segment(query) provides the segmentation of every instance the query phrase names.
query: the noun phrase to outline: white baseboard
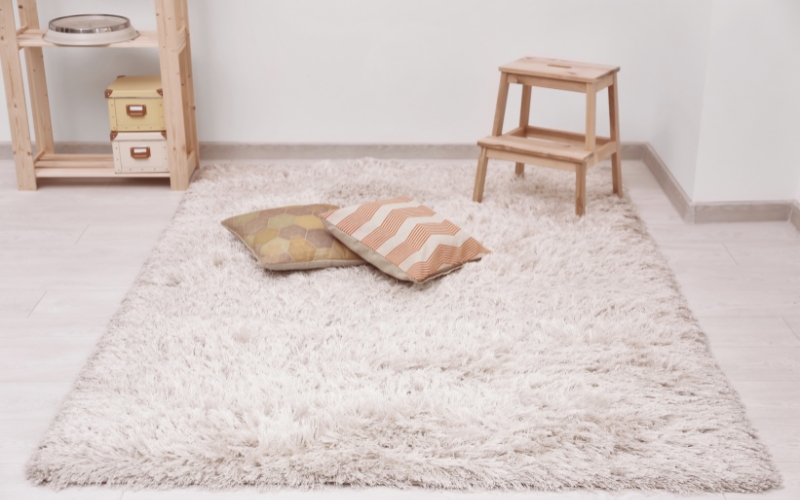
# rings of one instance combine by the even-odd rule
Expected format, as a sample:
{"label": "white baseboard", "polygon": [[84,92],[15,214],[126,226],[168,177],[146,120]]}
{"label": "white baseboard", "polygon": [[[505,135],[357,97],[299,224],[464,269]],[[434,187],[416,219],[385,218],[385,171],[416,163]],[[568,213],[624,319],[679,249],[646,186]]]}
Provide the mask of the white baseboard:
{"label": "white baseboard", "polygon": [[685,192],[677,180],[649,142],[640,145],[642,149],[642,160],[657,180],[675,209],[685,222],[690,223],[695,223],[695,207],[689,197]]}
{"label": "white baseboard", "polygon": [[206,142],[200,144],[200,155],[203,160],[247,160],[270,159],[346,159],[367,157],[385,159],[477,159],[479,152],[478,146],[470,144],[290,144],[257,144]]}
{"label": "white baseboard", "polygon": [[[200,142],[200,157],[204,160],[262,160],[285,159],[344,159],[369,157],[383,159],[432,159],[477,160],[480,150],[478,146],[473,144],[315,144],[289,143],[284,144],[274,143],[260,144],[213,142]],[[70,142],[56,144],[56,153],[111,154],[111,145],[107,142]],[[623,159],[641,159],[640,143],[623,144]],[[0,143],[0,159],[13,159],[12,151],[10,143]]]}
{"label": "white baseboard", "polygon": [[642,159],[656,178],[678,213],[686,223],[762,222],[773,221],[791,221],[800,231],[800,205],[791,201],[708,202],[694,203],[685,192],[649,142],[642,145],[643,150]]}
{"label": "white baseboard", "polygon": [[795,201],[792,206],[792,210],[791,214],[790,221],[800,232],[800,201]]}
{"label": "white baseboard", "polygon": [[695,204],[695,223],[751,222],[782,221],[789,221],[792,213],[792,203],[787,201],[763,201],[761,202],[737,202],[703,203]]}
{"label": "white baseboard", "polygon": [[[286,159],[342,159],[370,157],[384,159],[473,159],[477,160],[479,153],[479,146],[471,144],[305,144],[278,143],[258,144],[244,143],[200,142],[200,157],[204,160],[263,160]],[[55,144],[57,153],[111,154],[111,146],[109,142],[71,142]],[[0,159],[13,159],[12,151],[10,143],[1,143],[0,148]]]}
{"label": "white baseboard", "polygon": [[[436,159],[477,160],[480,148],[472,144],[267,144],[200,142],[200,156],[204,160],[326,159],[343,159],[368,157],[386,159]],[[683,220],[688,223],[790,221],[800,230],[800,202],[785,201],[693,203],[650,143],[624,143],[622,147],[622,158],[628,160],[642,160],[648,167]],[[55,146],[58,153],[111,154],[110,142],[93,143],[81,142],[77,143],[60,143]],[[0,159],[13,159],[11,143],[0,143]]]}

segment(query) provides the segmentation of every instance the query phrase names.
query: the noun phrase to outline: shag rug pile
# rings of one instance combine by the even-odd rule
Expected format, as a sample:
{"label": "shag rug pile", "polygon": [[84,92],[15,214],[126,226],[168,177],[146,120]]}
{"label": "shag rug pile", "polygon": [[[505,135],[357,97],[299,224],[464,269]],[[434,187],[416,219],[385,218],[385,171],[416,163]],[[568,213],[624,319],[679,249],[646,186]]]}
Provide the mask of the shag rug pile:
{"label": "shag rug pile", "polygon": [[[588,214],[582,219],[574,215],[574,175],[532,167],[524,179],[515,178],[512,166],[492,164],[483,205],[471,202],[474,166],[363,160],[312,165],[218,166],[202,169],[29,464],[29,479],[57,486],[101,484],[162,488],[197,485],[218,489],[244,485],[306,488],[333,485],[486,489],[661,489],[675,492],[764,490],[780,485],[780,477],[745,416],[743,406],[709,352],[706,341],[661,254],[627,199],[612,197],[609,168],[601,166],[590,172]],[[400,195],[413,197],[467,230],[494,253],[454,273],[422,286],[399,282],[368,266],[285,273],[263,271],[246,248],[218,223],[223,219],[257,209],[307,203],[353,204]]]}

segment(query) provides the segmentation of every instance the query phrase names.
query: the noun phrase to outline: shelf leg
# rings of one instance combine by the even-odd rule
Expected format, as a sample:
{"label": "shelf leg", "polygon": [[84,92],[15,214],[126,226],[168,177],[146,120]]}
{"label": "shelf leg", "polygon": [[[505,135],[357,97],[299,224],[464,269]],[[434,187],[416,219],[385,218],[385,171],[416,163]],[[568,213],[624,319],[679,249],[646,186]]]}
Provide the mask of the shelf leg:
{"label": "shelf leg", "polygon": [[616,150],[612,157],[612,173],[613,191],[618,197],[623,197],[622,178],[622,169],[620,145],[619,116],[618,89],[616,73],[612,84],[608,89],[610,125],[610,137],[611,141],[616,142]]}
{"label": "shelf leg", "polygon": [[186,41],[185,48],[182,54],[183,60],[183,73],[185,77],[185,82],[186,102],[185,107],[188,118],[187,123],[187,132],[190,151],[195,152],[195,163],[189,167],[194,169],[199,168],[200,159],[198,138],[197,136],[196,113],[193,73],[191,50],[189,21],[188,20],[188,5],[187,0],[181,0],[185,27]]}
{"label": "shelf leg", "polygon": [[12,145],[16,169],[19,190],[35,190],[37,186],[32,151],[20,55],[16,31],[16,27],[13,0],[0,0],[0,60],[2,66],[9,117]]}
{"label": "shelf leg", "polygon": [[177,0],[155,0],[159,39],[159,50],[167,135],[168,156],[171,186],[172,190],[187,190],[193,168],[188,165],[188,155],[186,122],[184,104],[184,90],[182,82],[180,54],[178,50],[178,27],[183,25],[181,21],[181,10]]}
{"label": "shelf leg", "polygon": [[41,48],[25,48],[24,52],[26,58],[29,90],[36,141],[37,153],[54,154],[54,142],[49,97],[47,89],[43,52]]}
{"label": "shelf leg", "polygon": [[[26,48],[22,50],[25,55],[28,79],[28,85],[36,142],[37,154],[54,154],[54,144],[52,124],[44,61],[42,48]],[[18,0],[20,24],[34,30],[39,29],[39,18],[36,0]]]}

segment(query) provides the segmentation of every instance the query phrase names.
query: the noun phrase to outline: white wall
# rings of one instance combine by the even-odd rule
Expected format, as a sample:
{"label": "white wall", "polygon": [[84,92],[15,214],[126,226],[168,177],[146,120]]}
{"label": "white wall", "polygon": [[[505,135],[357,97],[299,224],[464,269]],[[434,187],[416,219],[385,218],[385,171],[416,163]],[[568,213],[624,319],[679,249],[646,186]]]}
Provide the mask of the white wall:
{"label": "white wall", "polygon": [[800,2],[793,0],[714,0],[699,150],[693,201],[790,200],[798,196],[800,180],[800,78]]}
{"label": "white wall", "polygon": [[[620,65],[621,129],[625,141],[651,141],[688,192],[692,191],[700,125],[711,0],[351,0],[190,0],[200,139],[204,141],[320,143],[471,143],[490,132],[500,64],[531,54]],[[108,136],[102,89],[117,75],[158,72],[155,50],[45,49],[56,138],[61,141],[102,141]],[[43,20],[70,13],[104,11],[126,14],[142,29],[154,28],[153,9],[150,1],[88,0],[42,0],[39,11]],[[578,129],[583,125],[583,98],[578,94],[538,91],[534,93],[533,117],[540,125]],[[5,109],[0,109],[0,141],[9,141]],[[606,132],[603,107],[599,131]],[[518,93],[512,93],[512,107],[517,108]],[[509,115],[509,123],[516,120],[516,108]]]}
{"label": "white wall", "polygon": [[[693,201],[770,200],[800,198],[800,161],[795,149],[800,133],[800,3],[795,0],[429,0],[190,0],[200,140],[263,143],[471,143],[489,132],[497,88],[497,65],[531,54],[620,65],[622,134],[625,141],[651,141]],[[103,141],[108,135],[103,89],[118,74],[158,73],[156,50],[45,49],[57,141]],[[115,0],[43,0],[40,6],[42,20],[70,13],[104,11],[126,14],[142,29],[155,29],[152,3]],[[533,119],[541,125],[579,130],[584,122],[581,95],[538,89],[534,94]],[[0,141],[10,141],[5,109],[0,106]],[[517,120],[518,91],[513,91],[508,116],[509,127]],[[601,97],[599,131],[607,134],[607,114]]]}
{"label": "white wall", "polygon": [[[490,131],[497,86],[497,65],[525,55],[542,55],[620,65],[622,140],[651,142],[693,201],[780,200],[800,198],[800,160],[794,146],[800,136],[800,28],[800,2],[793,0],[314,0],[190,0],[200,140],[208,141],[260,143],[472,143]],[[56,139],[60,141],[107,141],[108,130],[103,90],[116,75],[158,73],[156,50],[58,49],[45,49]],[[140,29],[155,29],[154,10],[151,1],[97,0],[42,0],[40,7],[42,21],[69,13],[107,11],[128,15]],[[533,120],[541,125],[579,130],[583,122],[583,97],[578,94],[536,90],[533,101]],[[0,142],[10,141],[5,107],[0,106]],[[507,126],[515,125],[519,91],[512,94]],[[599,132],[607,134],[605,99],[601,99]]]}
{"label": "white wall", "polygon": [[800,184],[799,182],[795,198],[798,204],[800,204]]}

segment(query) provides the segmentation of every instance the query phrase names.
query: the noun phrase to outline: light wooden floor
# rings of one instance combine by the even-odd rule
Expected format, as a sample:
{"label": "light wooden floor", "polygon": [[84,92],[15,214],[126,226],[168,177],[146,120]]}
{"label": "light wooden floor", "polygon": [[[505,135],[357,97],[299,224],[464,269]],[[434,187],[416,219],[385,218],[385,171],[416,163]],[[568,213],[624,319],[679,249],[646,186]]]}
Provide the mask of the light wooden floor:
{"label": "light wooden floor", "polygon": [[[67,490],[59,493],[27,485],[22,468],[110,319],[182,198],[156,181],[50,182],[34,193],[17,192],[12,162],[2,161],[0,165],[0,500],[75,499],[181,499],[230,498],[237,499],[417,499],[599,499],[613,496],[602,492],[573,492],[565,494],[522,494],[488,493],[468,495],[450,492],[375,490],[329,490],[307,493],[290,491],[261,495],[252,490],[220,494],[193,491],[135,492],[96,488]],[[624,163],[626,187],[675,272],[692,307],[708,333],[717,360],[740,393],[761,436],[770,447],[784,475],[787,488],[765,495],[724,495],[728,498],[800,499],[800,234],[789,223],[760,223],[687,226],[681,222],[651,175],[639,161]],[[613,497],[629,499],[646,497],[643,493],[633,492]],[[723,499],[723,495],[705,495],[709,499]],[[660,493],[655,498],[675,498]]]}

